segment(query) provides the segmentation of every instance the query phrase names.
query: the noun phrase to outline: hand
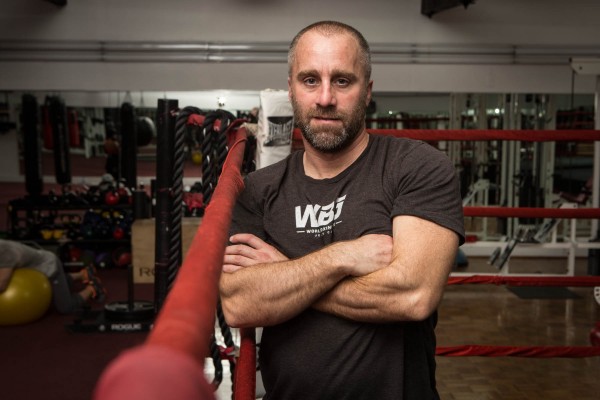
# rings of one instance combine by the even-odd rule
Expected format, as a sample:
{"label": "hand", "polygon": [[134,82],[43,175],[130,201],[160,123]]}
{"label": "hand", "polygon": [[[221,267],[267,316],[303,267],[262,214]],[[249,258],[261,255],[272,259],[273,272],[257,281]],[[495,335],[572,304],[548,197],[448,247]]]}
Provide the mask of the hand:
{"label": "hand", "polygon": [[273,262],[284,261],[289,259],[275,248],[253,234],[236,234],[229,239],[232,244],[226,247],[223,268],[223,272],[230,273],[234,272],[240,269],[258,264]]}
{"label": "hand", "polygon": [[343,246],[341,255],[349,268],[348,274],[354,276],[363,276],[378,270],[387,266],[391,263],[392,257],[393,241],[391,236],[380,234],[369,234],[354,240],[338,243]]}

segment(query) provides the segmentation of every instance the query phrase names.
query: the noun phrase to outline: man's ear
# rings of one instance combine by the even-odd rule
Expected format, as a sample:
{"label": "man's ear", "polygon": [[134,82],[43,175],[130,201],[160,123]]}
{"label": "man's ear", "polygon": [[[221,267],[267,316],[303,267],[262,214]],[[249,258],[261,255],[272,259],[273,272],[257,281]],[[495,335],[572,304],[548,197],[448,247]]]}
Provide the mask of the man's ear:
{"label": "man's ear", "polygon": [[372,92],[373,84],[373,80],[370,80],[368,84],[367,85],[367,89],[366,104],[364,105],[368,106],[370,103],[372,99]]}

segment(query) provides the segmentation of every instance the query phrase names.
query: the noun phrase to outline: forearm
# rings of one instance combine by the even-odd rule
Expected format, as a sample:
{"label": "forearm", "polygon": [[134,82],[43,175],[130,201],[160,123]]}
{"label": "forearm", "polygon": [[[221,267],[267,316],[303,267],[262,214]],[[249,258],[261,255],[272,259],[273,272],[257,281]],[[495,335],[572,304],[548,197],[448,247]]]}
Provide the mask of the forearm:
{"label": "forearm", "polygon": [[388,266],[365,276],[345,279],[320,298],[314,305],[315,309],[345,318],[357,321],[379,323],[403,321],[417,321],[425,319],[434,312],[441,300],[456,254],[457,244],[455,235],[447,233],[446,238],[440,238],[438,247],[428,246],[423,248],[435,249],[435,252],[409,252],[407,248],[400,251]]}
{"label": "forearm", "polygon": [[[394,256],[390,264],[384,268],[360,277],[345,279],[318,300],[314,306],[318,310],[356,321],[380,323],[399,321],[416,321],[425,319],[435,310],[441,301],[448,277],[455,259],[458,246],[458,238],[453,232],[437,227],[431,223],[412,218],[396,219],[395,229],[398,238]],[[406,235],[401,231],[406,226],[412,232],[424,232],[424,235]]]}
{"label": "forearm", "polygon": [[[400,321],[410,321],[423,319],[433,311],[432,306],[423,304],[425,297],[423,290],[417,284],[412,284],[403,279],[391,265],[384,269],[363,277],[348,278],[342,281],[323,296],[314,305],[315,309],[341,317],[357,321],[373,323],[382,323]],[[438,302],[434,300],[428,304]]]}
{"label": "forearm", "polygon": [[268,326],[283,322],[302,312],[333,287],[346,276],[343,264],[338,258],[334,256],[333,245],[299,259],[270,263],[264,263],[241,269],[233,273],[223,273],[220,282],[221,297],[224,313],[229,324],[236,327],[255,326]]}

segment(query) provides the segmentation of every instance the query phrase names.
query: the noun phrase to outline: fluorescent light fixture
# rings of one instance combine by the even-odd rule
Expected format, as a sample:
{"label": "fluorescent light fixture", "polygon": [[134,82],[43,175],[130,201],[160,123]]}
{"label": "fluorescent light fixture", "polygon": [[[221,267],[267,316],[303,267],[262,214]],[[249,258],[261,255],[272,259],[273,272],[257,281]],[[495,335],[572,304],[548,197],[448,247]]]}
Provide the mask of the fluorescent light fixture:
{"label": "fluorescent light fixture", "polygon": [[600,57],[588,58],[574,58],[570,60],[571,68],[577,73],[581,75],[600,75]]}

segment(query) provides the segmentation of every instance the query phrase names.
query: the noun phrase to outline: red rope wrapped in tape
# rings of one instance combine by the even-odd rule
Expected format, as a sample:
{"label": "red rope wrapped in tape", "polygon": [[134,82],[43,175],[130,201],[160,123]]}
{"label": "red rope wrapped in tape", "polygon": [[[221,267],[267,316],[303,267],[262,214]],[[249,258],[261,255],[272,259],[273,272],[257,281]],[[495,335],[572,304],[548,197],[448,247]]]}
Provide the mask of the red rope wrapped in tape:
{"label": "red rope wrapped in tape", "polygon": [[576,358],[600,356],[600,347],[586,346],[497,346],[475,345],[462,345],[460,346],[441,346],[436,348],[436,355],[441,356],[474,356],[497,357],[519,357],[542,358]]}
{"label": "red rope wrapped in tape", "polygon": [[450,277],[448,280],[448,285],[463,284],[490,284],[516,286],[534,286],[557,287],[593,287],[600,286],[600,277],[595,276],[557,277],[527,276],[516,277],[514,276],[488,275],[490,276],[480,275],[472,275],[474,276],[456,277]]}
{"label": "red rope wrapped in tape", "polygon": [[[387,129],[368,129],[369,133],[399,137],[403,137],[427,141],[485,141],[496,140],[519,141],[533,142],[554,141],[600,141],[600,130],[480,130],[476,129],[470,130],[458,130],[406,129],[399,130]],[[302,139],[301,132],[295,128],[293,138],[296,142]]]}
{"label": "red rope wrapped in tape", "polygon": [[587,219],[600,218],[600,208],[549,208],[527,207],[500,207],[487,206],[483,207],[463,207],[464,216],[473,217],[496,217],[507,218],[511,217],[522,218],[562,218],[570,219],[574,218],[583,219]]}
{"label": "red rope wrapped in tape", "polygon": [[496,140],[519,141],[533,142],[556,141],[596,141],[600,140],[600,130],[482,130],[478,129],[468,130],[463,129],[449,130],[415,129],[392,130],[386,129],[370,129],[369,132],[374,134],[387,135],[417,139],[425,141],[439,141],[443,140],[452,141],[485,141]]}
{"label": "red rope wrapped in tape", "polygon": [[193,355],[199,362],[203,362],[206,356],[210,337],[214,329],[214,322],[218,291],[218,281],[220,276],[222,262],[228,237],[232,211],[237,198],[243,189],[243,182],[240,171],[244,148],[245,132],[239,129],[236,144],[231,148],[211,201],[206,209],[203,219],[195,235],[173,286],[158,317],[154,328],[148,338],[147,343],[165,345]]}
{"label": "red rope wrapped in tape", "polygon": [[197,230],[174,284],[156,320],[155,325],[144,344],[126,352],[113,361],[103,373],[95,389],[94,399],[161,400],[167,398],[175,400],[200,399],[214,399],[213,388],[206,381],[204,375],[204,360],[208,355],[210,337],[214,331],[215,312],[218,298],[218,284],[234,204],[244,186],[240,171],[244,152],[246,136],[245,129],[241,128],[236,132],[236,141],[230,150],[211,201],[205,212],[202,223]]}
{"label": "red rope wrapped in tape", "polygon": [[240,352],[235,372],[234,387],[234,396],[235,400],[254,400],[256,397],[256,371],[255,328],[242,328],[240,331],[241,337]]}

